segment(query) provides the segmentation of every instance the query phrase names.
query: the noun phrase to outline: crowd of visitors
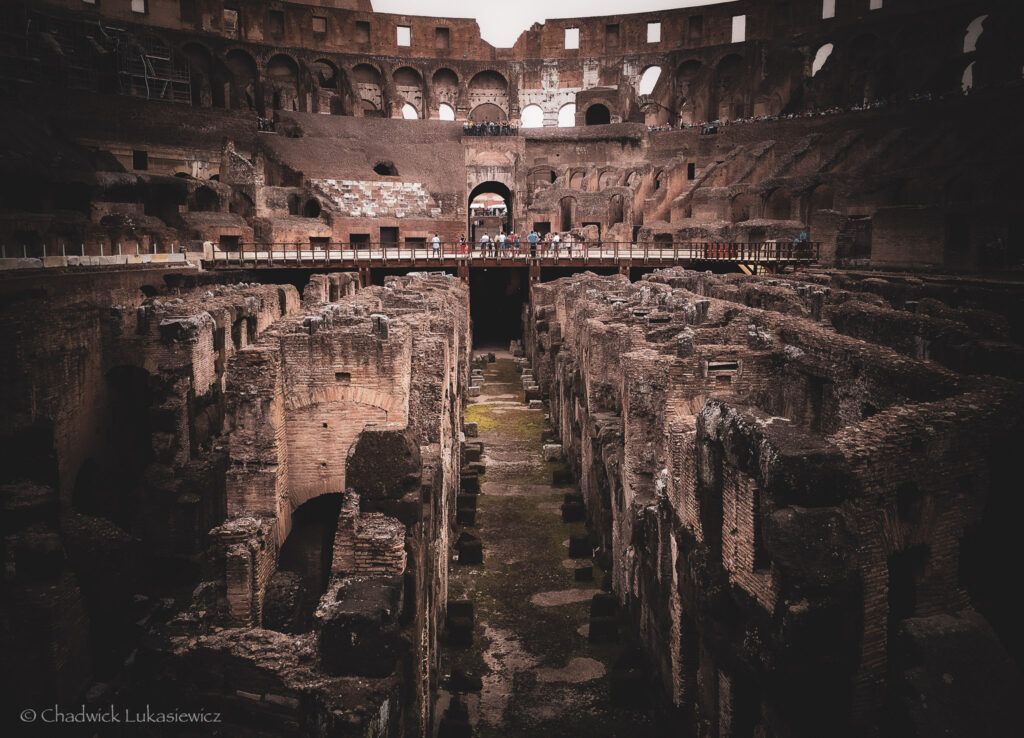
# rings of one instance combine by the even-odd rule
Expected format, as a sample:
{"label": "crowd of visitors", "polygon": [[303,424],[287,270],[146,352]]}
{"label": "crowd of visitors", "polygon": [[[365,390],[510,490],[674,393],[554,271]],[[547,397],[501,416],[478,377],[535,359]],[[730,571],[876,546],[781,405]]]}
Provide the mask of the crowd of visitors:
{"label": "crowd of visitors", "polygon": [[518,134],[518,126],[512,125],[506,122],[496,123],[490,121],[482,123],[475,123],[471,121],[463,125],[463,135],[470,136],[514,136]]}
{"label": "crowd of visitors", "polygon": [[[568,257],[574,254],[582,255],[588,245],[585,237],[581,232],[571,231],[564,233],[540,233],[534,230],[524,236],[514,232],[508,233],[500,232],[496,234],[482,233],[477,242],[471,243],[464,234],[460,237],[457,247],[458,255],[465,256],[476,254],[491,258],[508,258],[548,255],[557,258],[560,254]],[[435,258],[440,258],[446,254],[439,236],[436,232],[430,242],[430,254]]]}

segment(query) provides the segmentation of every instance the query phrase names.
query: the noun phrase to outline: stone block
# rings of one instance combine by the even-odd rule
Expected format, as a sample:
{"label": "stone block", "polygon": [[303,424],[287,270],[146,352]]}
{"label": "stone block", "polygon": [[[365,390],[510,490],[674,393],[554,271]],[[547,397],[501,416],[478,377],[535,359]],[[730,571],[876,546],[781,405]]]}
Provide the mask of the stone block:
{"label": "stone block", "polygon": [[482,552],[483,548],[481,540],[473,535],[463,532],[454,546],[458,552],[458,563],[465,565],[477,565],[482,563],[483,556]]}
{"label": "stone block", "polygon": [[341,580],[336,587],[330,587],[320,602],[316,615],[319,637],[321,665],[329,674],[350,676],[383,677],[392,674],[408,647],[407,641],[401,637],[399,621],[403,600],[403,576],[390,577],[352,578]]}
{"label": "stone block", "polygon": [[477,495],[472,494],[460,493],[457,497],[457,508],[468,508],[473,510],[477,510]]}
{"label": "stone block", "polygon": [[467,390],[467,395],[472,398],[475,397],[479,397],[481,393],[480,387],[476,386],[470,386]]}
{"label": "stone block", "polygon": [[460,488],[462,492],[473,493],[479,493],[480,488],[479,479],[479,475],[475,473],[463,473],[460,478]]}
{"label": "stone block", "polygon": [[473,622],[472,618],[456,616],[449,616],[447,623],[447,638],[448,642],[451,646],[467,648],[471,646],[473,641]]}
{"label": "stone block", "polygon": [[534,399],[529,401],[528,408],[532,410],[543,410],[544,406],[543,401],[538,399]]}
{"label": "stone block", "polygon": [[587,535],[572,535],[569,540],[569,558],[591,558],[593,551],[592,545]]}
{"label": "stone block", "polygon": [[574,522],[583,522],[586,518],[586,510],[582,502],[567,503],[562,504],[561,508],[562,520],[567,523]]}
{"label": "stone block", "polygon": [[456,524],[464,526],[475,526],[476,510],[475,508],[461,507],[456,510]]}
{"label": "stone block", "polygon": [[552,484],[556,486],[571,484],[574,482],[574,477],[572,471],[567,468],[560,468],[554,470],[552,473]]}
{"label": "stone block", "polygon": [[464,460],[468,462],[476,462],[481,459],[483,451],[483,444],[479,442],[465,443],[463,454]]}
{"label": "stone block", "polygon": [[542,453],[544,461],[561,461],[563,454],[562,444],[544,444],[542,447]]}
{"label": "stone block", "polygon": [[475,422],[466,422],[463,424],[463,428],[466,438],[475,438],[479,436],[478,424]]}
{"label": "stone block", "polygon": [[542,395],[539,388],[534,388],[530,389],[525,389],[525,401],[529,402],[529,401],[534,399],[538,400],[542,399]]}

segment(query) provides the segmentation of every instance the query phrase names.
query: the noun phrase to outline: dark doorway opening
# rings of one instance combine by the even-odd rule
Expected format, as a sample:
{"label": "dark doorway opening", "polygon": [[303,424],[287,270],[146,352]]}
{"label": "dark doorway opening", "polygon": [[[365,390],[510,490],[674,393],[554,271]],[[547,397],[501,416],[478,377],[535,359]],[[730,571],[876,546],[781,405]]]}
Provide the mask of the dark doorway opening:
{"label": "dark doorway opening", "polygon": [[485,232],[492,239],[501,233],[510,233],[513,229],[513,196],[511,190],[504,184],[494,181],[487,181],[474,187],[469,196],[469,214],[468,235],[471,242],[477,245]]}
{"label": "dark doorway opening", "polygon": [[610,124],[610,113],[607,107],[602,104],[594,104],[586,110],[585,124],[588,126],[593,125]]}
{"label": "dark doorway opening", "polygon": [[521,318],[522,308],[528,298],[529,278],[527,268],[489,268],[471,270],[470,282],[471,315],[473,326],[473,346],[497,345],[505,348],[511,339],[520,337],[522,332]]}

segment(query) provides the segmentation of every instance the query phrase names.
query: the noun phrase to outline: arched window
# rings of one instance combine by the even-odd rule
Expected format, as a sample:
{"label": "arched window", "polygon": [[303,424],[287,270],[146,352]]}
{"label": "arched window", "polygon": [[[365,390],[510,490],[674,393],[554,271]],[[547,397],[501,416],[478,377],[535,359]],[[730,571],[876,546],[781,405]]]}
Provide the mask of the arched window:
{"label": "arched window", "polygon": [[409,103],[405,103],[402,108],[402,117],[405,119],[419,119],[419,114],[417,110],[413,105]]}
{"label": "arched window", "polygon": [[970,53],[976,50],[978,40],[983,32],[983,25],[988,16],[983,15],[976,18],[968,25],[964,39],[963,52]]}
{"label": "arched window", "polygon": [[454,121],[455,119],[455,112],[451,105],[444,103],[439,105],[439,120]]}
{"label": "arched window", "polygon": [[575,117],[576,107],[574,103],[570,103],[560,107],[558,114],[558,127],[575,127]]}
{"label": "arched window", "polygon": [[543,126],[543,111],[539,105],[532,104],[523,108],[521,112],[521,128],[537,128]]}
{"label": "arched window", "polygon": [[658,66],[650,66],[641,75],[637,90],[639,95],[647,95],[651,94],[661,75],[661,68]]}
{"label": "arched window", "polygon": [[815,76],[822,68],[825,64],[830,56],[834,48],[833,43],[827,43],[819,48],[815,56],[811,69],[811,77]]}
{"label": "arched window", "polygon": [[961,88],[963,93],[966,93],[972,89],[974,85],[973,74],[975,63],[972,61],[964,70],[961,81]]}

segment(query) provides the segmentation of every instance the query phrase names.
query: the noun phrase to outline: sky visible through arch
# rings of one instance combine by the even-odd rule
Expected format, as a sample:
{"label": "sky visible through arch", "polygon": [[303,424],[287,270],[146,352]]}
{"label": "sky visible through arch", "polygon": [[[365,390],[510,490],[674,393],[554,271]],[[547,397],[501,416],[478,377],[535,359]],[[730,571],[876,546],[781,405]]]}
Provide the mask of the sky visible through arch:
{"label": "sky visible through arch", "polygon": [[513,46],[519,35],[534,23],[557,18],[573,18],[614,15],[718,4],[736,0],[633,0],[629,2],[621,0],[389,0],[371,0],[375,12],[426,16],[474,18],[478,21],[483,39],[494,46],[502,48]]}

